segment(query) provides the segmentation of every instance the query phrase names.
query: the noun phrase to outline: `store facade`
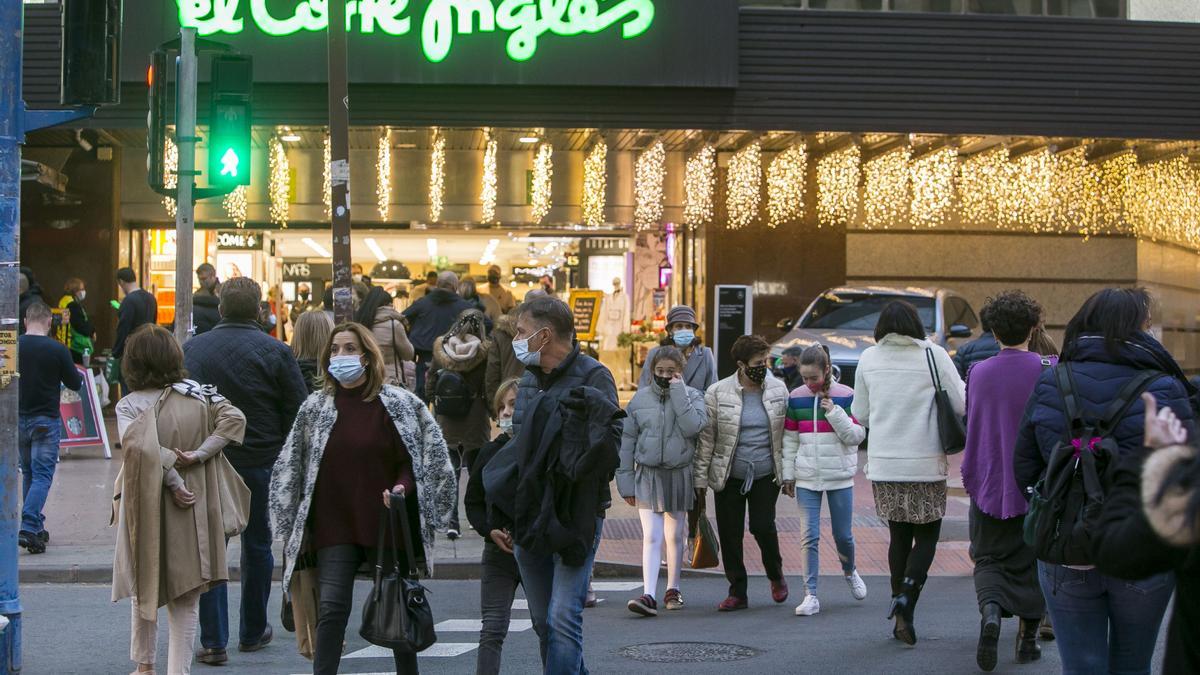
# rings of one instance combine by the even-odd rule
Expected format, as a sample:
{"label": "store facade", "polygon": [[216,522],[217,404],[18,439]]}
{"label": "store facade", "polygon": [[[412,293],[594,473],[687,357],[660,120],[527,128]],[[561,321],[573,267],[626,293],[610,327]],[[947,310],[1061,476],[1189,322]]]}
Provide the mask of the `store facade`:
{"label": "store facade", "polygon": [[[528,287],[533,270],[553,272],[557,285],[608,291],[615,276],[634,294],[629,319],[652,321],[666,303],[690,302],[710,321],[714,285],[743,284],[754,289],[754,329],[773,339],[778,319],[796,316],[823,289],[844,284],[955,288],[976,304],[998,289],[1021,285],[1048,305],[1050,329],[1060,328],[1085,295],[1106,284],[1146,284],[1158,295],[1165,342],[1193,369],[1200,368],[1200,209],[1184,196],[1199,185],[1190,157],[1200,136],[1197,25],[1105,20],[819,11],[742,7],[733,0],[606,2],[601,14],[538,21],[531,2],[428,2],[364,4],[351,19],[351,171],[354,258],[368,272],[377,262],[402,262],[413,279],[442,266],[479,277],[492,261],[503,266],[506,282]],[[243,263],[287,299],[301,282],[298,264],[317,282],[330,244],[324,203],[325,71],[320,16],[308,3],[279,3],[271,16],[246,2],[217,4],[218,12],[183,18],[255,57],[255,143],[252,182],[242,204],[201,203],[196,257],[222,265]],[[69,207],[41,204],[26,214],[23,256],[56,270],[63,267],[62,246],[91,239],[117,264],[133,264],[167,285],[171,219],[162,200],[147,189],[144,162],[144,54],[179,28],[175,2],[127,4],[123,102],[89,122],[82,137],[113,151],[108,160],[80,147],[73,131],[55,130],[33,138],[25,156],[87,167],[115,196],[107,213],[64,230],[45,226]],[[254,251],[226,247],[238,224],[261,235]],[[1019,200],[1006,183],[1041,197]]]}

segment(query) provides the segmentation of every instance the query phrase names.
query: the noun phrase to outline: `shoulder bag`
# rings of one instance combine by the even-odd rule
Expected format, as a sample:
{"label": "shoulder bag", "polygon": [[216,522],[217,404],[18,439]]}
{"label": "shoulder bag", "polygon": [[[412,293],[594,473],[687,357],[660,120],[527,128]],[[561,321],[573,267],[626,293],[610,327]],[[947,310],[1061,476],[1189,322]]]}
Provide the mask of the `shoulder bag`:
{"label": "shoulder bag", "polygon": [[966,442],[966,432],[963,420],[954,410],[947,393],[942,385],[932,348],[926,348],[927,362],[934,388],[934,403],[937,414],[937,423],[939,439],[943,452],[948,455],[958,454],[964,450]]}
{"label": "shoulder bag", "polygon": [[[420,582],[415,560],[418,544],[411,535],[405,499],[402,494],[392,493],[391,507],[386,507],[379,527],[376,563],[373,588],[363,607],[360,636],[371,644],[407,653],[418,653],[432,646],[437,640],[432,612],[427,600],[427,590]],[[398,563],[400,554],[395,525],[399,519],[406,544],[407,575],[401,575]],[[384,548],[390,536],[390,548]]]}
{"label": "shoulder bag", "polygon": [[698,508],[696,534],[693,544],[689,553],[689,565],[694,569],[707,569],[717,567],[719,563],[719,545],[717,536],[707,516],[705,507],[702,503]]}

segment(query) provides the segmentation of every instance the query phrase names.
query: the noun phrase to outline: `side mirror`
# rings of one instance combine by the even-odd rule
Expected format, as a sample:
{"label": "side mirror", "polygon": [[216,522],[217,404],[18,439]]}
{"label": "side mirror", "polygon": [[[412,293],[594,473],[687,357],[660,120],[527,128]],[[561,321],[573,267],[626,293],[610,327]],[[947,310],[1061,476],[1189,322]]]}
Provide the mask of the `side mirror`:
{"label": "side mirror", "polygon": [[790,331],[795,324],[796,320],[793,318],[785,318],[777,321],[776,327],[782,332],[786,332]]}
{"label": "side mirror", "polygon": [[955,324],[950,327],[949,332],[949,338],[964,339],[972,337],[973,333],[971,329],[967,326],[962,324]]}

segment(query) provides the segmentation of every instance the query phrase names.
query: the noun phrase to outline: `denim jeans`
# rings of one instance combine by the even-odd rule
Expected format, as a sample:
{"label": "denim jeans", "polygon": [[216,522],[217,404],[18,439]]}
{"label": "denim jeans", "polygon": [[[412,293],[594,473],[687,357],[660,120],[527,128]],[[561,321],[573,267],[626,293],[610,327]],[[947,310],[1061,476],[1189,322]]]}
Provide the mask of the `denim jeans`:
{"label": "denim jeans", "polygon": [[545,675],[584,675],[588,673],[583,656],[583,610],[596,549],[600,541],[604,520],[598,517],[592,550],[582,566],[566,566],[558,554],[548,555],[539,554],[517,547],[515,554],[528,602],[531,619],[539,638]]}
{"label": "denim jeans", "polygon": [[508,633],[516,588],[522,583],[517,563],[513,555],[503,551],[488,540],[483,548],[480,585],[481,627],[477,657],[476,675],[495,675],[500,672],[503,643]]}
{"label": "denim jeans", "polygon": [[819,568],[820,518],[822,495],[826,496],[829,507],[833,534],[843,573],[849,575],[855,570],[855,546],[852,533],[853,487],[836,490],[816,491],[796,487],[796,498],[800,511],[802,539],[802,570],[807,595],[816,596]]}
{"label": "denim jeans", "polygon": [[19,420],[19,451],[22,479],[23,510],[20,531],[39,534],[43,531],[45,518],[42,512],[54,477],[59,454],[61,423],[60,418],[45,416],[21,416]]}
{"label": "denim jeans", "polygon": [[1149,674],[1158,632],[1174,586],[1174,576],[1170,573],[1159,574],[1139,581],[1126,581],[1105,575],[1096,570],[1077,570],[1038,561],[1039,579],[1053,623],[1064,675],[1100,673],[1126,674]]}
{"label": "denim jeans", "polygon": [[[251,492],[251,504],[247,527],[241,535],[241,597],[239,642],[243,644],[255,644],[263,635],[267,626],[267,608],[272,581],[273,555],[271,550],[272,538],[268,512],[268,501],[271,466],[254,468],[235,468]],[[229,631],[227,586],[223,583],[203,594],[200,600],[201,645],[206,648],[223,649],[227,647]]]}

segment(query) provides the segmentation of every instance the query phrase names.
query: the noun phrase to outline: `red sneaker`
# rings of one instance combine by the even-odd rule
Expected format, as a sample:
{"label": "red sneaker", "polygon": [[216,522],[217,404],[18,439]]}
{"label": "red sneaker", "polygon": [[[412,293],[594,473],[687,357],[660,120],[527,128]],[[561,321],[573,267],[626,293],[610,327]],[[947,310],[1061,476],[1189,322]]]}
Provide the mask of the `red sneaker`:
{"label": "red sneaker", "polygon": [[770,587],[773,600],[777,603],[784,603],[788,598],[789,592],[786,580],[782,578],[778,580],[770,580]]}
{"label": "red sneaker", "polygon": [[718,611],[727,612],[748,609],[748,603],[746,599],[730,595],[718,605]]}

